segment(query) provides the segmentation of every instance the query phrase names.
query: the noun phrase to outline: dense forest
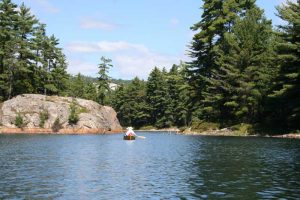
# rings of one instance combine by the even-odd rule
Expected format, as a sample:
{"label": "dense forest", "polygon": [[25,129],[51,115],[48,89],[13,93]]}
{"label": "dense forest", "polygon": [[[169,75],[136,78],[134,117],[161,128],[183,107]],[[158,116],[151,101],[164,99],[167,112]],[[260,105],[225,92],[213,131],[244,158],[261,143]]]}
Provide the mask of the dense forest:
{"label": "dense forest", "polygon": [[[101,57],[97,77],[93,78],[78,74],[74,76],[67,73],[67,65],[66,58],[59,46],[59,41],[54,35],[48,36],[46,32],[46,25],[41,23],[24,4],[18,6],[9,0],[0,0],[0,102],[24,93],[33,93],[51,95],[71,96],[93,100],[103,104],[113,106],[117,112],[119,120],[123,126],[133,126],[137,128],[150,126],[159,128],[172,127],[191,127],[198,130],[205,126],[217,128],[230,127],[238,129],[245,129],[249,132],[291,132],[300,131],[300,0],[283,4],[278,7],[278,15],[284,22],[279,27],[273,27],[272,22],[265,17],[264,11],[255,4],[255,0],[203,0],[202,13],[200,20],[191,27],[195,34],[189,46],[189,54],[192,61],[173,65],[170,70],[154,67],[147,80],[141,80],[137,77],[129,81],[115,80],[108,76],[112,61],[106,57]],[[110,87],[110,83],[115,83],[119,86],[114,90]]]}

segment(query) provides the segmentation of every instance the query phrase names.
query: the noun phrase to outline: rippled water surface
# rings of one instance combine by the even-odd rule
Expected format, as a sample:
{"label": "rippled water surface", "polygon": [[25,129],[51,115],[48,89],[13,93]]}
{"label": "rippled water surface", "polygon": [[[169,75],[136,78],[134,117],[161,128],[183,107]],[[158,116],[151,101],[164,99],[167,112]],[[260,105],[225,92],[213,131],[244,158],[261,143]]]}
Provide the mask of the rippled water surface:
{"label": "rippled water surface", "polygon": [[139,134],[148,138],[134,141],[122,141],[122,135],[39,135],[32,136],[24,135],[0,135],[0,199],[123,199],[281,199],[300,199],[300,140],[261,138],[204,137],[200,136],[188,136],[140,132]]}

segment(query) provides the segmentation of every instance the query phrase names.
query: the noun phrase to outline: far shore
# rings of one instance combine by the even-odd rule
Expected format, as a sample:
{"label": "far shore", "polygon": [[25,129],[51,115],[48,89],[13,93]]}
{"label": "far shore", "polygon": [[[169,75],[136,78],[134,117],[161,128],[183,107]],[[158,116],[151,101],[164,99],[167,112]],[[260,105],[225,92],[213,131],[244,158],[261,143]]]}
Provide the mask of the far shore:
{"label": "far shore", "polygon": [[208,136],[220,136],[242,137],[257,137],[274,138],[289,138],[300,139],[300,134],[296,133],[298,134],[288,133],[290,134],[271,135],[265,134],[267,135],[255,134],[250,134],[252,135],[246,134],[237,134],[233,132],[225,133],[219,133],[205,132],[201,132],[183,133],[182,132],[178,134],[187,135],[191,135]]}
{"label": "far shore", "polygon": [[268,137],[275,138],[289,138],[300,139],[300,133],[279,134],[278,135],[260,134],[251,134],[251,135],[246,133],[242,134],[238,134],[233,131],[225,130],[212,130],[200,132],[194,131],[185,131],[183,132],[178,129],[174,128],[171,129],[160,129],[140,130],[134,130],[137,132],[164,132],[173,133],[181,135],[186,135],[205,136],[222,136],[241,137],[265,137],[270,138]]}
{"label": "far shore", "polygon": [[[113,130],[99,129],[77,128],[64,128],[57,131],[53,131],[52,129],[40,128],[12,128],[0,127],[0,134],[53,134],[70,135],[74,135],[97,134],[122,134],[126,132],[126,130]],[[169,129],[156,129],[144,130],[138,129],[134,132],[167,132],[171,134],[187,135],[206,136],[225,136],[248,137],[261,137],[284,138],[289,138],[300,139],[300,133],[294,133],[275,135],[265,135],[257,134],[253,135],[245,134],[236,134],[235,132],[227,130],[211,130],[202,132],[192,131],[185,131],[183,132],[175,128]]]}

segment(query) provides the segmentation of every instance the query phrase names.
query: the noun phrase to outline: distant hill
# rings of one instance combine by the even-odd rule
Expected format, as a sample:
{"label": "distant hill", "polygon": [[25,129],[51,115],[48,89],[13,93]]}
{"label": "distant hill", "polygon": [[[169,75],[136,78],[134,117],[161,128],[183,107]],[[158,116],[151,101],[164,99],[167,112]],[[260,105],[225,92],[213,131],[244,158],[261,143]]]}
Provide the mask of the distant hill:
{"label": "distant hill", "polygon": [[[116,79],[112,78],[111,81],[111,82],[116,84],[119,85],[126,85],[130,84],[132,80],[130,80]],[[88,82],[97,82],[97,78],[83,75],[81,75],[84,80]]]}
{"label": "distant hill", "polygon": [[124,84],[122,85],[127,85],[131,83],[132,80],[128,80],[116,79],[112,79],[112,82],[116,84],[120,85]]}

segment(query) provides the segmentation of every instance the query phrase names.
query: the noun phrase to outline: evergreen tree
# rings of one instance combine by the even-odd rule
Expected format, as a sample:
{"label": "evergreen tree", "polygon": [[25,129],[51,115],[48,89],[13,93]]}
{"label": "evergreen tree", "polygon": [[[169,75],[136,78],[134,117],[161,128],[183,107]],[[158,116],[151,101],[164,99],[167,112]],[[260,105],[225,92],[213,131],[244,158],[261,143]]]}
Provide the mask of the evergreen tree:
{"label": "evergreen tree", "polygon": [[34,32],[32,40],[33,41],[35,57],[35,73],[33,78],[33,82],[35,86],[36,90],[37,93],[44,94],[45,92],[44,86],[47,78],[47,71],[44,66],[46,66],[46,63],[44,57],[43,59],[45,50],[44,49],[46,46],[47,37],[46,34],[46,25],[44,24],[39,23]]}
{"label": "evergreen tree", "polygon": [[97,89],[95,83],[91,82],[92,81],[87,81],[87,83],[85,85],[84,89],[84,93],[83,98],[86,99],[94,101],[97,101]]}
{"label": "evergreen tree", "polygon": [[70,83],[70,91],[69,96],[75,97],[78,98],[82,98],[84,97],[84,93],[85,83],[83,77],[79,72],[75,77],[71,78]]}
{"label": "evergreen tree", "polygon": [[17,50],[16,58],[17,64],[16,62],[15,78],[13,86],[13,91],[12,96],[19,94],[26,93],[31,93],[35,92],[34,84],[32,80],[34,75],[35,68],[34,64],[35,58],[33,51],[34,48],[32,38],[35,28],[38,22],[34,15],[32,15],[29,8],[22,4],[18,12],[17,28],[16,32]]}
{"label": "evergreen tree", "polygon": [[280,35],[282,40],[278,43],[277,47],[278,57],[280,64],[280,68],[279,75],[277,79],[277,84],[275,88],[273,93],[270,95],[271,99],[270,104],[271,102],[270,108],[273,112],[273,124],[282,128],[291,130],[300,129],[300,58],[299,54],[300,50],[300,1],[298,0],[294,3],[289,1],[284,5],[278,7],[279,17],[283,20],[288,22],[284,25],[279,26],[280,30],[279,36]]}
{"label": "evergreen tree", "polygon": [[184,63],[180,63],[179,67],[178,65],[173,65],[168,74],[167,77],[168,92],[170,97],[170,101],[169,105],[171,109],[171,115],[172,125],[177,126],[186,126],[188,123],[188,109],[187,105],[188,101],[188,92],[187,90],[188,86],[185,81],[183,72],[184,72],[186,66]]}
{"label": "evergreen tree", "polygon": [[126,87],[122,86],[118,87],[115,93],[113,100],[113,106],[117,111],[119,120],[123,126],[127,126],[142,127],[143,125],[147,125],[147,121],[149,117],[148,112],[148,108],[146,102],[146,96],[145,89],[146,85],[144,81],[142,81],[136,77],[135,77],[130,84]]}
{"label": "evergreen tree", "polygon": [[232,29],[233,33],[225,33],[223,43],[214,49],[217,54],[217,63],[219,68],[213,70],[213,75],[209,81],[209,85],[203,96],[205,97],[203,101],[205,115],[209,121],[219,121],[226,124],[239,123],[252,123],[257,121],[263,109],[262,103],[266,96],[276,72],[277,67],[274,63],[272,58],[275,56],[274,51],[274,35],[272,31],[271,21],[267,20],[263,15],[263,11],[257,8],[253,8],[247,11],[246,16],[240,19],[236,19],[235,24]]}
{"label": "evergreen tree", "polygon": [[17,68],[17,61],[15,56],[17,48],[17,35],[15,31],[15,27],[17,27],[17,22],[19,18],[17,10],[17,5],[13,3],[9,0],[2,0],[0,3],[0,44],[1,48],[0,49],[0,95],[2,98],[2,100],[7,99],[12,97],[13,89],[13,85],[15,78],[15,72]]}
{"label": "evergreen tree", "polygon": [[244,15],[245,10],[249,9],[254,6],[255,0],[243,0],[239,1],[231,0],[204,0],[202,20],[190,28],[194,31],[200,31],[194,35],[191,47],[190,55],[194,60],[189,65],[187,69],[187,77],[190,87],[190,107],[193,108],[195,117],[202,118],[203,106],[200,101],[203,99],[203,91],[208,87],[210,78],[213,76],[212,71],[219,67],[215,62],[217,55],[214,48],[223,42],[225,33],[230,32],[236,18],[241,15]]}
{"label": "evergreen tree", "polygon": [[105,103],[105,98],[110,90],[109,86],[109,82],[110,78],[108,75],[109,70],[112,66],[111,61],[112,63],[112,60],[104,57],[102,55],[101,59],[102,63],[100,63],[98,69],[99,67],[98,78],[98,100],[100,104],[104,105]]}
{"label": "evergreen tree", "polygon": [[68,75],[66,71],[66,61],[61,49],[57,47],[59,43],[55,36],[47,37],[45,31],[45,25],[40,25],[35,16],[31,14],[30,9],[23,4],[18,8],[18,6],[9,0],[2,0],[0,3],[0,65],[0,100],[5,100],[11,98],[16,95],[24,93],[64,94],[63,92],[66,88],[66,80],[68,79]]}
{"label": "evergreen tree", "polygon": [[135,77],[132,82],[128,85],[127,91],[128,97],[132,105],[128,105],[133,107],[132,108],[132,125],[136,127],[140,127],[147,124],[149,116],[148,111],[148,107],[146,101],[146,86],[145,82]]}
{"label": "evergreen tree", "polygon": [[49,37],[46,37],[46,41],[44,42],[43,57],[43,72],[45,75],[43,82],[44,88],[44,94],[52,95],[55,94],[59,94],[61,90],[65,89],[68,76],[66,72],[67,64],[66,66],[66,61],[65,57],[62,52],[62,48],[57,47],[60,41],[53,35]]}
{"label": "evergreen tree", "polygon": [[130,123],[132,122],[126,119],[130,119],[125,115],[129,114],[126,112],[126,106],[128,105],[124,105],[127,103],[126,94],[125,88],[123,84],[119,86],[114,93],[112,100],[112,105],[115,110],[116,110],[118,118],[122,126],[135,126]]}
{"label": "evergreen tree", "polygon": [[159,128],[164,127],[168,127],[172,125],[171,113],[170,108],[171,110],[170,103],[170,96],[169,96],[167,84],[166,79],[166,73],[161,71],[156,67],[155,67],[150,74],[147,83],[146,89],[147,103],[149,107],[150,120],[150,124],[159,127]]}

